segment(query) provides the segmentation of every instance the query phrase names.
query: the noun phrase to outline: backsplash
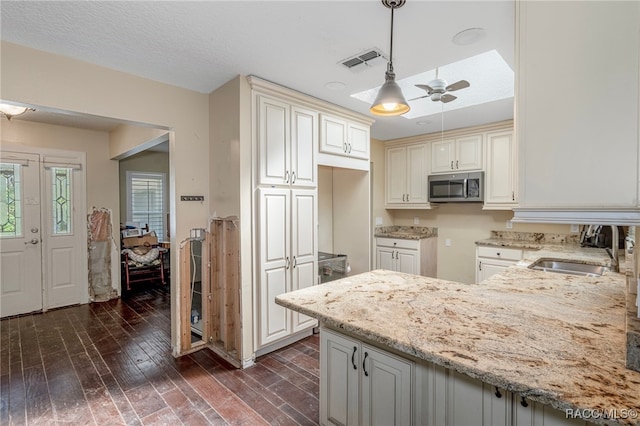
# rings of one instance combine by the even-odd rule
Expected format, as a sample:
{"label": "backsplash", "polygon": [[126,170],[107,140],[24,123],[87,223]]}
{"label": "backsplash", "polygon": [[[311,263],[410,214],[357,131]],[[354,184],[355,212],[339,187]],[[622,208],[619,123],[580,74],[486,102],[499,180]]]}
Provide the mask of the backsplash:
{"label": "backsplash", "polygon": [[491,238],[540,243],[561,244],[579,244],[580,240],[579,234],[561,234],[545,233],[525,232],[503,231],[495,231],[491,231]]}

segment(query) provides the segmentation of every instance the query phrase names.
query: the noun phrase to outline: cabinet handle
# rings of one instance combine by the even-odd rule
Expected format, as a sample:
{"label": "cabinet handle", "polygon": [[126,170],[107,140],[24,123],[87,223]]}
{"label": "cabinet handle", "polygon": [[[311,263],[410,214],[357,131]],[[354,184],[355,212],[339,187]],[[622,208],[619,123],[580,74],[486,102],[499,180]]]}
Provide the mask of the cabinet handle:
{"label": "cabinet handle", "polygon": [[512,191],[512,201],[515,201],[515,193],[516,192]]}
{"label": "cabinet handle", "polygon": [[349,148],[348,153],[351,153],[352,149],[352,146],[349,142],[348,146]]}
{"label": "cabinet handle", "polygon": [[369,376],[369,374],[366,370],[366,365],[365,365],[367,357],[368,357],[368,352],[365,352],[363,362],[363,368],[364,374],[365,376]]}
{"label": "cabinet handle", "polygon": [[524,396],[522,396],[521,399],[520,404],[524,407],[526,408],[529,405]]}
{"label": "cabinet handle", "polygon": [[295,269],[297,265],[297,263],[296,256],[293,256],[293,268]]}
{"label": "cabinet handle", "polygon": [[456,160],[456,169],[459,169],[459,160]]}
{"label": "cabinet handle", "polygon": [[497,398],[501,398],[502,396],[502,395],[498,387],[496,385],[495,390],[495,395]]}
{"label": "cabinet handle", "polygon": [[292,172],[291,175],[291,183],[294,184],[296,180],[296,176],[295,172]]}
{"label": "cabinet handle", "polygon": [[478,263],[479,267],[479,271],[482,271],[482,263],[480,260]]}
{"label": "cabinet handle", "polygon": [[290,261],[289,257],[286,257],[286,264],[285,269],[289,269],[290,263]]}
{"label": "cabinet handle", "polygon": [[407,201],[406,200],[405,197],[406,199],[406,194],[403,194],[403,202]]}
{"label": "cabinet handle", "polygon": [[285,173],[285,183],[289,183],[289,172],[288,169]]}
{"label": "cabinet handle", "polygon": [[344,142],[343,143],[343,152],[347,153],[347,145],[346,141]]}
{"label": "cabinet handle", "polygon": [[453,163],[453,159],[451,162],[451,168],[453,171],[454,168]]}
{"label": "cabinet handle", "polygon": [[400,252],[396,251],[396,260],[400,259],[399,258],[399,253]]}
{"label": "cabinet handle", "polygon": [[406,201],[409,202],[410,200],[409,194],[406,194]]}
{"label": "cabinet handle", "polygon": [[355,362],[355,356],[357,349],[357,348],[355,345],[353,348],[352,358],[351,359],[354,370],[357,370],[357,366]]}

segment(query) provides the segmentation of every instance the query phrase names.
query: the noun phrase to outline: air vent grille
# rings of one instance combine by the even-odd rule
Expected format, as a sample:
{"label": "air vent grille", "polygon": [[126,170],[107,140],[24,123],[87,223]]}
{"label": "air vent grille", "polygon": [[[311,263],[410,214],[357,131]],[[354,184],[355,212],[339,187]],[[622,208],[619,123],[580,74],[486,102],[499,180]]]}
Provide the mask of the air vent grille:
{"label": "air vent grille", "polygon": [[376,48],[372,48],[359,53],[341,61],[339,63],[349,69],[353,71],[360,71],[368,67],[372,67],[380,63],[386,62],[386,57],[380,50]]}

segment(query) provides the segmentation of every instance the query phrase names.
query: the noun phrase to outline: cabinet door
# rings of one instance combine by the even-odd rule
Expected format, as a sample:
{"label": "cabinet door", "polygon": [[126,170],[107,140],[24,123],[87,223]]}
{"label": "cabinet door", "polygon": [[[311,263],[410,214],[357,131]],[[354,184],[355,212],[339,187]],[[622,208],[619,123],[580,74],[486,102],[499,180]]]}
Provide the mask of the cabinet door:
{"label": "cabinet door", "polygon": [[370,142],[369,127],[353,123],[348,123],[347,153],[350,157],[359,158],[369,160]]}
{"label": "cabinet door", "polygon": [[431,170],[433,173],[446,172],[450,172],[454,170],[455,140],[444,140],[431,143]]}
{"label": "cabinet door", "polygon": [[421,144],[419,145],[411,145],[406,148],[406,170],[407,176],[406,180],[407,184],[407,202],[415,204],[428,202],[428,176],[429,170],[427,162],[428,158],[427,150],[428,144]]}
{"label": "cabinet door", "polygon": [[474,135],[456,139],[456,157],[454,166],[456,170],[478,170],[482,169],[482,135]]}
{"label": "cabinet door", "polygon": [[419,255],[418,251],[414,250],[400,249],[396,249],[395,258],[396,256],[396,271],[411,274],[420,275],[420,268]]}
{"label": "cabinet door", "polygon": [[347,125],[346,121],[334,117],[323,115],[321,115],[320,144],[320,151],[323,152],[333,154],[346,155],[347,145]]}
{"label": "cabinet door", "polygon": [[493,259],[483,258],[477,258],[476,273],[476,284],[480,283],[494,275],[502,272],[510,266],[514,264],[515,262],[497,260]]}
{"label": "cabinet door", "polygon": [[386,149],[386,202],[389,204],[398,204],[406,202],[407,186],[407,173],[406,169],[407,161],[407,147],[394,147]]}
{"label": "cabinet door", "polygon": [[512,426],[588,426],[590,423],[582,419],[568,418],[564,411],[555,409],[551,406],[545,405],[526,399],[523,400],[522,397],[516,394],[514,397],[513,419]]}
{"label": "cabinet door", "polygon": [[362,344],[362,371],[361,375],[362,385],[362,425],[412,425],[412,410],[413,388],[412,383],[415,364],[410,361],[364,344]]}
{"label": "cabinet door", "polygon": [[348,426],[349,425],[359,425],[359,378],[361,370],[361,345],[359,341],[322,329],[320,336],[320,423],[327,426],[331,424]]}
{"label": "cabinet door", "polygon": [[260,280],[258,284],[259,311],[259,333],[258,346],[263,346],[290,334],[290,315],[287,309],[275,303],[276,296],[290,291],[290,269],[291,264],[290,251],[290,197],[291,191],[287,189],[262,189],[258,192],[259,200]]}
{"label": "cabinet door", "polygon": [[473,425],[482,425],[483,401],[483,385],[481,381],[459,373],[449,369],[447,380],[447,403],[446,426]]}
{"label": "cabinet door", "polygon": [[291,180],[292,185],[301,186],[316,186],[317,182],[317,168],[316,159],[318,132],[318,117],[317,113],[295,106],[291,106],[291,171],[292,175]]}
{"label": "cabinet door", "polygon": [[[292,245],[291,252],[291,264],[292,282],[291,291],[312,286],[317,283],[317,241],[316,237],[317,223],[317,194],[315,189],[301,190],[292,190],[291,215],[291,241]],[[300,313],[292,311],[292,333],[317,325],[316,320]]]}
{"label": "cabinet door", "polygon": [[485,204],[501,204],[510,205],[517,204],[516,197],[517,171],[517,156],[515,142],[512,131],[505,132],[491,133],[487,135],[487,148],[486,181]]}
{"label": "cabinet door", "polygon": [[290,146],[289,119],[290,109],[288,104],[271,98],[260,95],[258,99],[258,140],[259,174],[260,184],[271,184],[280,185],[289,183],[290,175]]}
{"label": "cabinet door", "polygon": [[376,249],[376,268],[381,269],[395,271],[396,269],[396,265],[395,254],[396,250],[388,247],[381,247],[377,246]]}
{"label": "cabinet door", "polygon": [[483,419],[482,424],[489,426],[510,426],[511,424],[512,407],[513,397],[511,393],[485,383],[483,383],[484,400]]}

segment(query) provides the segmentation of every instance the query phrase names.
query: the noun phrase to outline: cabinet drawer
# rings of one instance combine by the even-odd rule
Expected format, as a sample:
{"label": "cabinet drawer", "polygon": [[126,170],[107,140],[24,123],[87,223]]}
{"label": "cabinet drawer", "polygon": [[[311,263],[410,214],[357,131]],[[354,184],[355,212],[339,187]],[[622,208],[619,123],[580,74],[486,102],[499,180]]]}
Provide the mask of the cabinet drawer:
{"label": "cabinet drawer", "polygon": [[496,247],[479,246],[477,249],[477,257],[483,257],[501,259],[518,261],[522,259],[522,251],[523,250],[519,249]]}
{"label": "cabinet drawer", "polygon": [[418,250],[420,242],[420,240],[412,240],[396,238],[376,237],[376,244],[377,246],[407,249]]}

